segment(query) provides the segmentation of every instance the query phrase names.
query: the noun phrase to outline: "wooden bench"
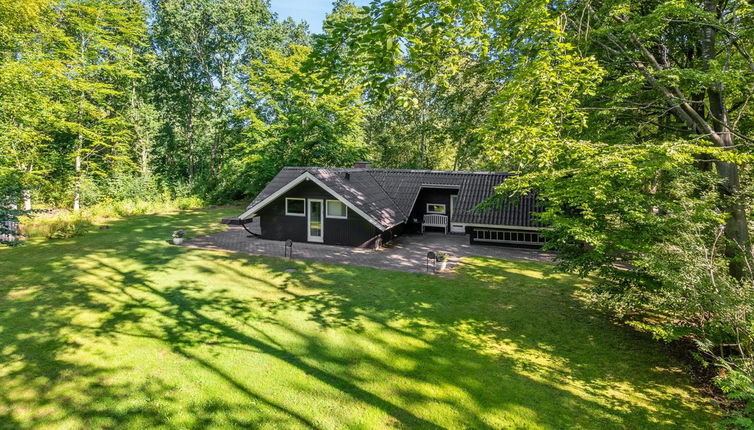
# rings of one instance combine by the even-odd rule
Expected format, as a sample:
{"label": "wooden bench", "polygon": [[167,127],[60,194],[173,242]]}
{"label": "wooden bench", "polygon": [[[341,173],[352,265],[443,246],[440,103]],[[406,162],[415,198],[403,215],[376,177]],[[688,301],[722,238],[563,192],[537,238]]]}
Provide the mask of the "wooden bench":
{"label": "wooden bench", "polygon": [[424,214],[421,226],[421,230],[423,234],[426,227],[436,227],[443,228],[447,235],[448,223],[448,218],[446,215],[432,214]]}

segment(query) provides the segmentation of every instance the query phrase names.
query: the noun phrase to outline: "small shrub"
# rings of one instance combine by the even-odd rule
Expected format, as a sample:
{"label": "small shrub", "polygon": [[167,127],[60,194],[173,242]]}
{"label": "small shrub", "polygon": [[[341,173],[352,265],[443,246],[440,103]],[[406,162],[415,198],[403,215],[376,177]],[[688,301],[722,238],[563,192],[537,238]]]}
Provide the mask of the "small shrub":
{"label": "small shrub", "polygon": [[732,411],[724,423],[728,428],[739,429],[754,429],[754,379],[731,363],[721,359],[724,371],[719,376],[715,378],[715,382],[726,395],[730,399],[738,403],[739,407]]}
{"label": "small shrub", "polygon": [[73,217],[69,220],[63,220],[58,223],[55,230],[51,230],[47,237],[51,239],[58,239],[75,237],[85,234],[93,224],[89,219],[82,217]]}
{"label": "small shrub", "polygon": [[152,202],[142,201],[124,200],[113,203],[113,209],[116,215],[122,217],[137,215],[141,215],[153,212],[153,206],[155,206]]}
{"label": "small shrub", "polygon": [[100,202],[104,196],[103,189],[94,179],[88,176],[84,176],[81,178],[80,199],[81,206],[90,207]]}
{"label": "small shrub", "polygon": [[187,197],[180,197],[175,200],[175,205],[177,208],[182,210],[198,208],[204,206],[203,200],[198,197],[194,196],[189,196]]}
{"label": "small shrub", "polygon": [[121,217],[128,216],[133,214],[133,202],[129,201],[118,201],[113,204],[113,210],[115,215]]}
{"label": "small shrub", "polygon": [[93,220],[91,215],[86,213],[73,213],[65,211],[52,214],[43,214],[33,217],[28,217],[22,221],[22,227],[26,235],[30,237],[44,237],[50,239],[58,239],[69,238],[82,235],[88,231],[93,225]]}
{"label": "small shrub", "polygon": [[156,200],[159,195],[159,188],[153,176],[131,175],[121,174],[109,179],[106,183],[107,194],[112,200],[123,201],[147,201]]}
{"label": "small shrub", "polygon": [[93,218],[100,219],[114,218],[118,216],[116,212],[116,206],[115,202],[106,200],[96,205],[82,210],[91,214]]}
{"label": "small shrub", "polygon": [[172,195],[177,199],[184,197],[190,197],[194,196],[194,191],[193,187],[190,183],[186,182],[180,182],[173,185],[172,191]]}

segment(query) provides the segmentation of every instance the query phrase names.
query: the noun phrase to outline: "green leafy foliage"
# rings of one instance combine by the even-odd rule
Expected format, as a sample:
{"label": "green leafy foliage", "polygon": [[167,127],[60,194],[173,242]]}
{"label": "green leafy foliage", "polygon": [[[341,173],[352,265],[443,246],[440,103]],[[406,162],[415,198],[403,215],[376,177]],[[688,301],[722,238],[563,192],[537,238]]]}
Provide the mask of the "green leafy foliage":
{"label": "green leafy foliage", "polygon": [[752,368],[744,370],[738,367],[739,363],[725,361],[721,363],[725,372],[716,378],[716,382],[723,392],[731,399],[739,403],[741,407],[733,412],[724,422],[729,428],[742,429],[749,429],[754,428],[754,383],[752,380]]}
{"label": "green leafy foliage", "polygon": [[150,28],[151,40],[155,47],[152,80],[156,106],[162,116],[163,121],[153,153],[157,173],[171,180],[187,180],[195,184],[198,191],[218,198],[239,197],[246,191],[243,183],[226,183],[225,178],[233,159],[239,155],[236,149],[248,124],[238,119],[237,113],[245,103],[243,95],[249,84],[250,75],[256,72],[248,66],[269,50],[284,50],[291,41],[308,43],[306,30],[290,21],[277,22],[266,3],[260,0],[169,0],[152,3],[154,24]]}
{"label": "green leafy foliage", "polygon": [[247,97],[247,108],[240,113],[249,126],[245,132],[245,140],[242,144],[245,154],[246,172],[254,172],[254,176],[249,178],[250,191],[257,192],[284,166],[349,166],[366,156],[367,150],[364,144],[362,124],[364,118],[361,106],[360,88],[343,86],[338,90],[325,92],[319,89],[332,86],[333,82],[323,82],[319,74],[306,74],[301,68],[309,57],[311,48],[293,44],[288,55],[275,51],[267,51],[264,59],[252,62]]}

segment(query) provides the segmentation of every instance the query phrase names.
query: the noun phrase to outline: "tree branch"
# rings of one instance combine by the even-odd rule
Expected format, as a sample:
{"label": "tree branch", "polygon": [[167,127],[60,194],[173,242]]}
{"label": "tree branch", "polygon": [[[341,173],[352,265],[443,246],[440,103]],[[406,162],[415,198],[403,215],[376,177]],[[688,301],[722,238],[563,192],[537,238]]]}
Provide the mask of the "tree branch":
{"label": "tree branch", "polygon": [[[709,123],[689,104],[688,100],[678,88],[674,87],[667,87],[660,83],[650,71],[646,64],[642,60],[629,56],[633,61],[635,65],[649,83],[665,97],[671,104],[674,113],[693,130],[709,136],[714,143],[719,146],[724,146],[724,142]],[[651,68],[657,71],[662,71],[663,69],[652,53],[643,45],[634,33],[628,32],[629,38],[636,49],[638,49]],[[627,19],[617,16],[613,16],[613,19],[622,24],[627,24]]]}

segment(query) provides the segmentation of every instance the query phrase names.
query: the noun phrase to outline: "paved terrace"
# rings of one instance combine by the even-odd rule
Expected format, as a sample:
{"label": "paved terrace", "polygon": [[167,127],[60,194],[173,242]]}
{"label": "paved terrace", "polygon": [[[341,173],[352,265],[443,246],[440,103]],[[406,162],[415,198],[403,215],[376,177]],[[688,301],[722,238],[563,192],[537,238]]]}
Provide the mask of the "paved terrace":
{"label": "paved terrace", "polygon": [[[401,236],[380,250],[294,242],[293,247],[293,258],[298,259],[331,263],[365,266],[378,268],[412,272],[424,272],[427,252],[432,251],[443,251],[450,255],[446,272],[452,271],[460,262],[462,257],[477,256],[516,260],[552,262],[554,255],[536,250],[498,246],[470,245],[467,236],[428,232],[423,235],[407,235]],[[256,255],[284,257],[284,242],[248,237],[248,233],[240,226],[230,226],[226,231],[210,235],[197,237],[187,241],[186,245],[192,247],[240,252]]]}

